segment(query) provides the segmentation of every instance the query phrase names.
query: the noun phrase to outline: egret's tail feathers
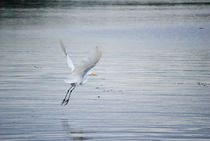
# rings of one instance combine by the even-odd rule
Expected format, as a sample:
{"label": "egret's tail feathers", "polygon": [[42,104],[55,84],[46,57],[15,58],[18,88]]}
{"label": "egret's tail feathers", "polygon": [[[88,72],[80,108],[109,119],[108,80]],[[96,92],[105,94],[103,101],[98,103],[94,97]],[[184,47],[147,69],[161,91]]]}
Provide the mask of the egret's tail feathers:
{"label": "egret's tail feathers", "polygon": [[67,76],[67,78],[63,81],[66,83],[77,83],[78,82],[78,78],[71,75]]}
{"label": "egret's tail feathers", "polygon": [[63,81],[66,83],[76,83],[76,81],[75,80],[71,80],[67,79]]}

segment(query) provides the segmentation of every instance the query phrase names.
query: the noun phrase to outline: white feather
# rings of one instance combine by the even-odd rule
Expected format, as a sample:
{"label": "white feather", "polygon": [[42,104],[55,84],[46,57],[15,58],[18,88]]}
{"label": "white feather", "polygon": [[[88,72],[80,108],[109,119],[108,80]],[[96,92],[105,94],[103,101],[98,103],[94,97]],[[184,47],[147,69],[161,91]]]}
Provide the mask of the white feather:
{"label": "white feather", "polygon": [[76,66],[74,66],[72,61],[67,53],[63,43],[64,42],[60,41],[60,44],[63,51],[67,58],[67,64],[71,70],[71,75],[64,81],[67,83],[76,83],[77,85],[81,85],[85,83],[87,80],[88,75],[90,74],[89,71],[91,69],[97,64],[100,59],[102,55],[102,52],[100,48],[98,47],[96,47],[94,51],[87,57],[82,60],[81,63]]}
{"label": "white feather", "polygon": [[67,56],[67,64],[71,71],[72,73],[74,71],[75,67],[73,64],[73,63],[68,54],[67,54],[66,58]]}
{"label": "white feather", "polygon": [[62,41],[60,39],[60,45],[62,49],[62,50],[64,53],[67,59],[67,64],[71,71],[72,73],[74,71],[75,67],[67,52]]}
{"label": "white feather", "polygon": [[87,57],[82,60],[81,64],[78,65],[78,71],[80,70],[83,74],[83,76],[91,69],[97,64],[100,59],[102,55],[102,52],[100,48],[98,47],[96,47],[94,51]]}

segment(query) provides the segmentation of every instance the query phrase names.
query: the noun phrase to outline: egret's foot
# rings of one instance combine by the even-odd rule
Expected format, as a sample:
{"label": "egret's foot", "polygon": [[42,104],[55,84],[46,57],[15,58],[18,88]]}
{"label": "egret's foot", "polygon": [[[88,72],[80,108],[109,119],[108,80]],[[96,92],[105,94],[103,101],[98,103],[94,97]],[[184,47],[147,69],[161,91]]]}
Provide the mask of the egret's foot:
{"label": "egret's foot", "polygon": [[67,105],[69,101],[69,99],[68,99],[64,102],[66,102],[65,105]]}
{"label": "egret's foot", "polygon": [[63,101],[62,100],[61,105],[63,105],[66,101],[64,98]]}

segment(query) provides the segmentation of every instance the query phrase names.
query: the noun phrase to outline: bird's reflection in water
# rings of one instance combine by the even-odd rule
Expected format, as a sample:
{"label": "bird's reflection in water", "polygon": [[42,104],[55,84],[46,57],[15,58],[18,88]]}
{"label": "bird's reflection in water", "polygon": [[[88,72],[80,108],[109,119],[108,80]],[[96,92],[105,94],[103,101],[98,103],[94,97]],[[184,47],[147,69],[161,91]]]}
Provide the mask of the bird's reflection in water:
{"label": "bird's reflection in water", "polygon": [[63,119],[62,121],[61,119],[63,129],[66,133],[67,135],[67,139],[68,137],[70,141],[73,140],[78,141],[87,140],[91,138],[89,137],[85,137],[84,134],[85,132],[81,130],[73,128],[69,125],[69,123],[67,119]]}

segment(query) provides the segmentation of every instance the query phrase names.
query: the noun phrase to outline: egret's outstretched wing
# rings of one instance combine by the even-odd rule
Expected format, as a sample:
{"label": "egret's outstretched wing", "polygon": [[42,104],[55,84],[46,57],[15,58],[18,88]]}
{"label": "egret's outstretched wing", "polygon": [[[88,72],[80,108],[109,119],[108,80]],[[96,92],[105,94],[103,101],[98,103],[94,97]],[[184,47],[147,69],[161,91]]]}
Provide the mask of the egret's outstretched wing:
{"label": "egret's outstretched wing", "polygon": [[89,70],[95,66],[100,59],[102,55],[102,52],[100,48],[98,47],[96,47],[94,51],[86,58],[83,59],[81,63],[81,65],[80,63],[78,67],[83,73],[84,76]]}
{"label": "egret's outstretched wing", "polygon": [[60,45],[62,49],[62,50],[67,58],[67,64],[68,66],[71,70],[72,72],[75,68],[75,66],[74,66],[72,61],[67,53],[63,43],[60,39]]}

